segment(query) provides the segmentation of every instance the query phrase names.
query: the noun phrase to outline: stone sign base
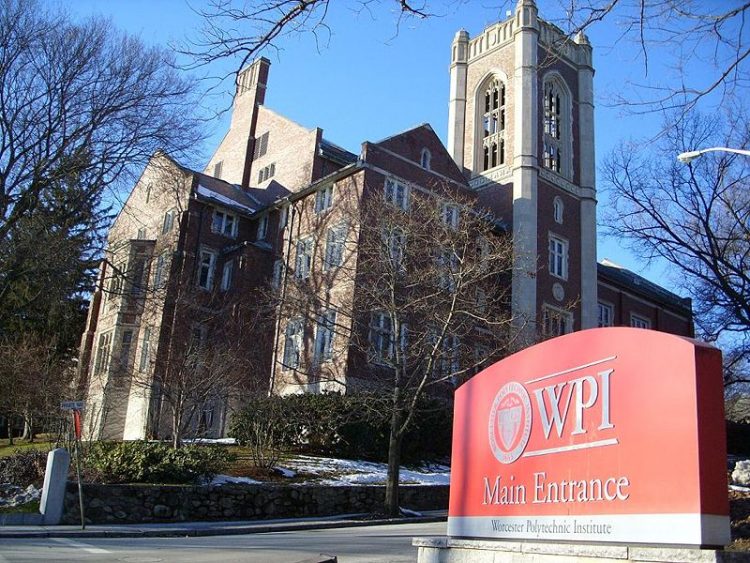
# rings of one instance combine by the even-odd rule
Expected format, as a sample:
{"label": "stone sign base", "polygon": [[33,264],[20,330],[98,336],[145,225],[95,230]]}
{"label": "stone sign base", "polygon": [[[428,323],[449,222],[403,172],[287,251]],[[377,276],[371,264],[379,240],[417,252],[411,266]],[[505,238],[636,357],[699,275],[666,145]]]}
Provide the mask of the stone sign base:
{"label": "stone sign base", "polygon": [[603,563],[643,562],[698,563],[750,562],[750,552],[737,552],[705,549],[614,545],[576,544],[524,541],[497,541],[462,539],[447,537],[414,538],[413,543],[418,549],[418,563],[565,563],[580,562]]}

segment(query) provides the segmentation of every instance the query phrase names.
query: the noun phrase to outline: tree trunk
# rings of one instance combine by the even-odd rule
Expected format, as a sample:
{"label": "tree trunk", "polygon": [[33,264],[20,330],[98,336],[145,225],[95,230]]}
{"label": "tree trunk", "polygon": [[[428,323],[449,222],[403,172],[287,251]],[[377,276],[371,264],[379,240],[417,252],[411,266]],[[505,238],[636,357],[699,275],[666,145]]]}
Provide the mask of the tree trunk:
{"label": "tree trunk", "polygon": [[388,455],[388,468],[386,489],[384,507],[385,514],[389,517],[396,517],[400,515],[399,498],[399,481],[402,435],[400,431],[401,419],[401,412],[398,408],[394,408],[391,418]]}
{"label": "tree trunk", "polygon": [[10,446],[14,445],[13,428],[12,414],[7,417],[7,424],[8,436],[9,444]]}
{"label": "tree trunk", "polygon": [[179,449],[181,445],[181,426],[182,422],[180,414],[180,409],[175,407],[173,410],[173,417],[172,440],[172,445],[174,449]]}
{"label": "tree trunk", "polygon": [[23,432],[21,438],[30,442],[34,442],[33,422],[32,415],[26,414],[23,418],[24,425]]}

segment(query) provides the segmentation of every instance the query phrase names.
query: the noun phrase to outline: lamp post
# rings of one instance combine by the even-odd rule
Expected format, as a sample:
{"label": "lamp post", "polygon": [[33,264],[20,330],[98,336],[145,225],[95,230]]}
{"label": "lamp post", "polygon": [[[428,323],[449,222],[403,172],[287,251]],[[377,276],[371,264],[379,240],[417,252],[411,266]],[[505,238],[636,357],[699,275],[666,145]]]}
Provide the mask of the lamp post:
{"label": "lamp post", "polygon": [[682,163],[686,164],[708,152],[727,152],[746,156],[750,156],[750,150],[738,149],[723,147],[713,147],[709,148],[685,152],[678,154],[677,159]]}

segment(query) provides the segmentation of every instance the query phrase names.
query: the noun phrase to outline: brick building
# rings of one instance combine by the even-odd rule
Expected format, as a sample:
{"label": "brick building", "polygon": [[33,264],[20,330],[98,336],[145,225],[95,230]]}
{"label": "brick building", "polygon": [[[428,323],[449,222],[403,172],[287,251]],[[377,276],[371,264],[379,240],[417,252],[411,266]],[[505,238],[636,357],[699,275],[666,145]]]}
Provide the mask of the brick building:
{"label": "brick building", "polygon": [[[437,198],[445,189],[492,213],[496,222],[512,235],[514,268],[511,307],[514,318],[527,320],[522,329],[528,344],[538,337],[600,326],[625,325],[661,330],[693,336],[691,303],[611,263],[596,263],[596,202],[592,50],[583,34],[570,41],[554,26],[539,19],[533,0],[519,0],[514,14],[473,37],[459,30],[451,46],[449,125],[447,149],[429,125],[421,125],[378,142],[364,142],[356,155],[324,139],[321,128],[307,129],[264,106],[270,63],[260,58],[240,74],[230,128],[203,172],[188,170],[159,153],[153,157],[112,226],[97,290],[93,295],[80,355],[80,380],[87,393],[90,435],[128,439],[169,434],[173,424],[164,405],[171,400],[159,376],[183,363],[204,377],[227,378],[228,385],[204,392],[193,382],[195,410],[187,431],[222,436],[228,410],[242,398],[228,395],[229,387],[283,393],[346,390],[363,377],[362,362],[330,327],[353,322],[345,314],[358,295],[357,275],[341,279],[331,272],[345,264],[357,272],[360,206],[373,197],[406,209],[412,193]],[[269,287],[284,299],[288,281],[313,279],[325,279],[313,322],[303,322],[279,308],[258,316],[260,297]],[[220,361],[222,351],[236,359],[239,370]],[[195,351],[212,349],[209,365]],[[304,367],[325,365],[327,376]]]}

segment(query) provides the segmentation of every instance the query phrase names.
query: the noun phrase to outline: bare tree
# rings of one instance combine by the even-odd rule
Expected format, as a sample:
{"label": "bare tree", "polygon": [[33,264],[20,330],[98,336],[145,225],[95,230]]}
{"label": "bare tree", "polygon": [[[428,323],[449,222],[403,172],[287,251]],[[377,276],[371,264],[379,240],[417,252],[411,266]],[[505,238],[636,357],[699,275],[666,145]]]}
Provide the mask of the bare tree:
{"label": "bare tree", "polygon": [[[399,471],[404,434],[418,415],[419,401],[426,393],[451,398],[453,388],[490,363],[513,350],[519,327],[511,322],[510,293],[513,258],[510,237],[489,215],[476,209],[470,195],[454,193],[441,184],[428,192],[413,191],[403,207],[366,189],[365,200],[348,200],[348,211],[317,222],[312,222],[313,231],[302,233],[298,248],[304,248],[308,240],[318,240],[314,261],[295,259],[287,276],[289,280],[280,306],[285,323],[277,336],[286,368],[302,374],[301,381],[337,381],[349,390],[370,389],[379,395],[368,407],[389,421],[388,480],[384,511],[391,516],[399,513],[398,493]],[[345,215],[348,235],[337,239],[330,225],[339,225]],[[349,350],[346,365],[336,368],[337,350]],[[338,195],[338,205],[346,205],[345,195]],[[331,241],[345,241],[345,250]],[[292,333],[305,335],[295,343]]]}
{"label": "bare tree", "polygon": [[743,116],[724,121],[713,116],[696,116],[683,122],[670,120],[664,137],[657,146],[650,146],[646,149],[624,144],[608,158],[604,171],[613,204],[605,220],[609,233],[624,239],[638,255],[648,260],[655,258],[665,259],[678,273],[677,283],[692,296],[699,332],[707,339],[721,342],[725,350],[726,384],[748,381],[747,368],[750,357],[750,211],[750,162],[746,157],[723,153],[711,153],[687,165],[677,162],[676,155],[693,147],[716,146],[746,146],[750,141],[750,130]]}
{"label": "bare tree", "polygon": [[[77,24],[37,1],[1,0],[0,5],[0,249],[0,301],[7,305],[9,292],[13,293],[13,311],[0,310],[0,333],[8,329],[8,318],[21,319],[44,297],[44,292],[22,290],[24,280],[68,278],[71,271],[78,270],[78,275],[66,288],[69,296],[92,286],[91,257],[101,251],[103,222],[118,186],[140,169],[157,149],[186,156],[192,153],[201,137],[198,119],[194,119],[194,82],[173,70],[172,57],[162,50],[145,47],[141,42],[116,31],[108,21],[96,19]],[[87,233],[85,244],[51,275],[44,251],[53,243],[63,245],[65,236],[79,236],[65,231],[72,217],[80,218],[77,226]],[[46,224],[39,225],[40,217],[55,218]],[[24,256],[10,251],[23,247]],[[23,245],[27,240],[37,240],[37,245]]]}

